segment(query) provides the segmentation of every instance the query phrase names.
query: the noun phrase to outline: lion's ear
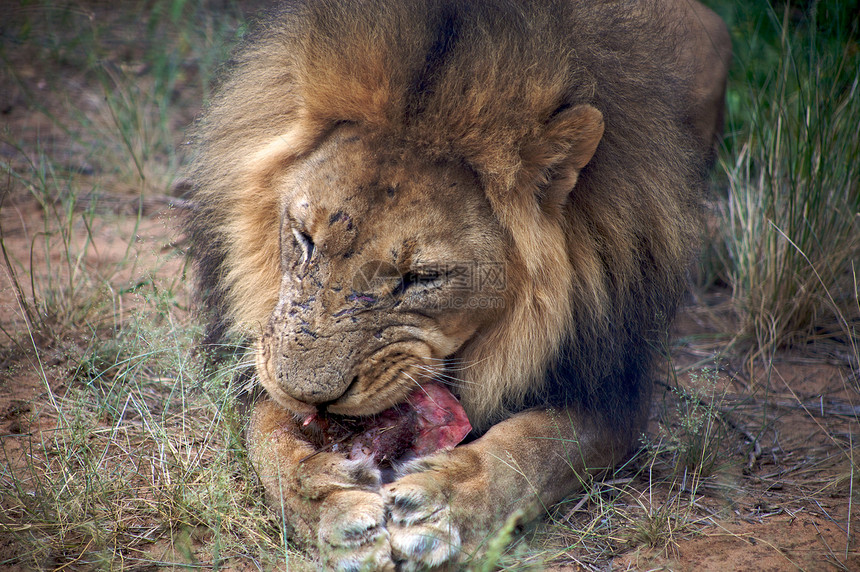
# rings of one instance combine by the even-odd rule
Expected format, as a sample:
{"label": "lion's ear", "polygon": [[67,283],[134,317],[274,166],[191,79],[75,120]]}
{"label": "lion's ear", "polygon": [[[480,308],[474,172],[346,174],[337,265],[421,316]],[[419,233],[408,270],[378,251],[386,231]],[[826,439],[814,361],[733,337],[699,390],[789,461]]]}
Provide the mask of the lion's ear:
{"label": "lion's ear", "polygon": [[569,151],[566,162],[574,169],[580,170],[591,160],[604,133],[604,124],[602,112],[590,105],[577,105],[558,114],[549,122],[545,136],[551,139],[556,139],[562,142],[566,141],[569,146]]}
{"label": "lion's ear", "polygon": [[559,205],[564,203],[576,183],[580,170],[591,160],[604,133],[603,114],[592,105],[577,105],[557,112],[549,121],[536,141],[524,148],[522,158],[524,164],[537,180],[541,202],[546,205]]}

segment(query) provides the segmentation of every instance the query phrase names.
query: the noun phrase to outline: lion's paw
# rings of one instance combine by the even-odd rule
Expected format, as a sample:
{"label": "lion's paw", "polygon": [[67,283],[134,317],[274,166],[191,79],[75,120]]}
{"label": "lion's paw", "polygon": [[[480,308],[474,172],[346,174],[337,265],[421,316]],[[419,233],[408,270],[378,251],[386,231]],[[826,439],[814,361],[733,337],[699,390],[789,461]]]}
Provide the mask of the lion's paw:
{"label": "lion's paw", "polygon": [[390,534],[391,549],[395,560],[400,561],[400,569],[406,571],[436,567],[452,561],[458,557],[461,547],[460,533],[451,516],[451,509],[446,496],[434,472],[410,474],[386,487],[384,492],[386,505],[389,511],[388,530]]}
{"label": "lion's paw", "polygon": [[326,568],[342,572],[358,572],[363,570],[382,571],[394,571],[394,565],[392,560],[389,534],[385,527],[385,508],[383,498],[379,493],[356,490],[346,490],[331,494],[326,500],[321,516],[318,534],[318,540]]}

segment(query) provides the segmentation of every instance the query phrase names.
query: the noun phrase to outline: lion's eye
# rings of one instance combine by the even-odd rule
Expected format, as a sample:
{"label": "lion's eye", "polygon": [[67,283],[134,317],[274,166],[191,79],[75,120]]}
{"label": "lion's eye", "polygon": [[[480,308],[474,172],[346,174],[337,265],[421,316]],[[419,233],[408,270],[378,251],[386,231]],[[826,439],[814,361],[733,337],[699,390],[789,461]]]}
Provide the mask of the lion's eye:
{"label": "lion's eye", "polygon": [[419,287],[426,288],[434,288],[442,285],[444,276],[439,270],[423,269],[422,270],[410,271],[404,274],[401,280],[400,290],[405,291],[411,288]]}
{"label": "lion's eye", "polygon": [[309,235],[293,227],[292,232],[298,244],[302,250],[302,258],[300,262],[304,263],[310,260],[313,255],[315,247],[313,242]]}

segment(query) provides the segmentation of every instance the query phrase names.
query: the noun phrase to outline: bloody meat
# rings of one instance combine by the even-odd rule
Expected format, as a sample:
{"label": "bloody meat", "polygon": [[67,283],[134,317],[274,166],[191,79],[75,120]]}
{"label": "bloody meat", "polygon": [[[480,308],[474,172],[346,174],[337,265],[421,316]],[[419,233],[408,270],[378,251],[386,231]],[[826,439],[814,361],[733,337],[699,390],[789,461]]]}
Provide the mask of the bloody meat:
{"label": "bloody meat", "polygon": [[372,416],[359,418],[328,414],[318,414],[308,417],[303,424],[306,433],[321,450],[329,450],[341,453],[352,459],[366,457],[372,457],[376,463],[383,466],[424,456],[440,450],[452,448],[461,442],[472,429],[465,412],[456,397],[440,383],[428,382],[415,389],[403,403]]}

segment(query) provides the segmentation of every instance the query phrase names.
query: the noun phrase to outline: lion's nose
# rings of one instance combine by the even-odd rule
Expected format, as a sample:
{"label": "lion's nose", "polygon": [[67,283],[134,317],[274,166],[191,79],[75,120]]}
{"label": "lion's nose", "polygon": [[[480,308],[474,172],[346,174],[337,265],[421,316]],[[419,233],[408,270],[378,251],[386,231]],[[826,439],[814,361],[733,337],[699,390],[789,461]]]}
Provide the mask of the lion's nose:
{"label": "lion's nose", "polygon": [[356,365],[368,343],[366,331],[358,328],[343,329],[327,320],[326,308],[316,306],[321,303],[318,297],[307,301],[307,311],[297,314],[273,314],[269,326],[269,331],[262,343],[270,353],[273,373],[279,389],[295,400],[312,405],[318,405],[335,401],[344,394],[353,382],[356,375]]}
{"label": "lion's nose", "polygon": [[295,347],[281,355],[277,365],[277,377],[279,388],[291,397],[306,404],[319,405],[335,401],[345,393],[355,380],[355,375],[352,369],[352,362],[340,344],[326,344],[327,348],[318,346],[297,351]]}
{"label": "lion's nose", "polygon": [[293,376],[279,378],[279,387],[290,396],[297,400],[308,404],[320,406],[335,401],[345,393],[352,383],[353,379],[346,379],[340,376],[329,376],[325,375],[311,376],[305,375],[300,378]]}

